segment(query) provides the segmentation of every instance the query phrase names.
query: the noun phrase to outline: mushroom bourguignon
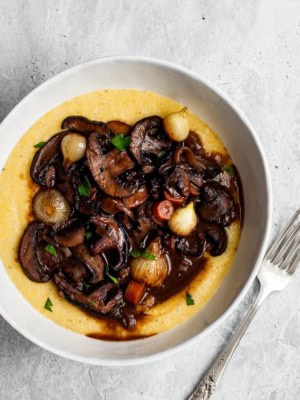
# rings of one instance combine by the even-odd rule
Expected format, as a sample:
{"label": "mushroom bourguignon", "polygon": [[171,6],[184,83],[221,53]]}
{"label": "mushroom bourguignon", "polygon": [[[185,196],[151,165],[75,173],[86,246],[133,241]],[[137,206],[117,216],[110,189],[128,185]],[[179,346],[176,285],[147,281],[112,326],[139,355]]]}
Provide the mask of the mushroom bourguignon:
{"label": "mushroom bourguignon", "polygon": [[186,113],[184,109],[163,119],[158,116],[150,116],[139,121],[132,127],[120,121],[101,122],[89,120],[81,116],[70,116],[62,122],[62,132],[56,134],[45,143],[38,143],[39,148],[32,161],[29,175],[40,188],[32,200],[32,208],[35,220],[29,223],[22,237],[19,248],[19,260],[26,275],[33,281],[43,283],[52,279],[61,295],[72,303],[97,316],[118,319],[128,330],[134,326],[139,315],[184,288],[204,265],[206,255],[218,256],[225,252],[227,245],[226,229],[234,219],[241,218],[239,183],[236,169],[216,154],[206,154],[198,135],[189,130]]}

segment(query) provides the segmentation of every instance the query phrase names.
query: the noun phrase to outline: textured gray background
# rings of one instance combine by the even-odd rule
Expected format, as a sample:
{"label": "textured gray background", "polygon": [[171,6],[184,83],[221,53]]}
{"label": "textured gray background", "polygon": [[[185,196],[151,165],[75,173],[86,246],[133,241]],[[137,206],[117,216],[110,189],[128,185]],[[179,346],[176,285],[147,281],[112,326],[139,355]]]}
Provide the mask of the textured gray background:
{"label": "textured gray background", "polygon": [[[274,200],[273,236],[299,204],[300,78],[300,0],[254,0],[130,1],[50,1],[2,0],[0,6],[0,119],[4,118],[11,109],[31,90],[60,71],[89,59],[111,55],[141,55],[163,58],[185,66],[203,75],[230,96],[243,110],[254,126],[266,151],[272,177]],[[121,368],[92,367],[62,359],[43,350],[23,338],[0,317],[0,400],[25,399],[147,400],[182,400],[188,394],[225,343],[251,298],[251,292],[229,319],[204,340],[180,353],[161,361],[140,366]],[[244,338],[228,368],[215,398],[221,400],[295,400],[300,398],[300,308],[299,295],[300,273],[285,292],[275,296],[265,303]]]}

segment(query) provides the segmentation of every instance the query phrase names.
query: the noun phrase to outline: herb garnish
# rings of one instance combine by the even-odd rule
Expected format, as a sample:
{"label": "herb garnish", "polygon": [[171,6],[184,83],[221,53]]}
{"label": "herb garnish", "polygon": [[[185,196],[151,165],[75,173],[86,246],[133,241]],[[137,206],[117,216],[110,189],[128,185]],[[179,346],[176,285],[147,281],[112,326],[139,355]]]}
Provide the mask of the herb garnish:
{"label": "herb garnish", "polygon": [[87,176],[85,174],[83,181],[77,187],[78,192],[80,196],[85,197],[89,197],[91,192],[91,184]]}
{"label": "herb garnish", "polygon": [[235,175],[235,171],[233,166],[230,166],[226,167],[228,166],[223,166],[223,168],[222,169],[228,173],[229,173],[230,176],[234,177]]}
{"label": "herb garnish", "polygon": [[166,154],[166,151],[164,150],[162,150],[158,153],[157,158],[160,159]]}
{"label": "herb garnish", "polygon": [[52,308],[50,307],[53,307],[53,304],[49,297],[48,297],[44,306],[45,309],[51,312],[52,312]]}
{"label": "herb garnish", "polygon": [[148,252],[148,249],[143,250],[145,251],[133,250],[130,253],[131,256],[135,258],[139,257],[143,257],[145,259],[152,260],[156,260],[156,256],[153,254]]}
{"label": "herb garnish", "polygon": [[44,141],[40,142],[34,145],[33,147],[36,148],[42,148],[46,143],[47,142],[42,142]]}
{"label": "herb garnish", "polygon": [[186,303],[188,306],[193,305],[194,305],[194,300],[191,294],[190,293],[186,293]]}
{"label": "herb garnish", "polygon": [[108,269],[106,269],[106,274],[108,278],[110,278],[115,285],[119,285],[119,282],[117,278],[109,273]]}
{"label": "herb garnish", "polygon": [[85,291],[86,289],[86,291],[90,289],[91,285],[87,284],[88,283],[83,282],[83,287]]}
{"label": "herb garnish", "polygon": [[112,138],[111,143],[117,148],[121,151],[123,151],[127,149],[130,145],[131,140],[130,136],[126,136],[123,134],[117,134]]}
{"label": "herb garnish", "polygon": [[48,244],[45,246],[45,250],[52,255],[56,257],[57,255],[57,251],[55,247],[51,244]]}
{"label": "herb garnish", "polygon": [[94,302],[92,301],[88,303],[87,308],[91,309],[90,308],[94,305]]}
{"label": "herb garnish", "polygon": [[91,239],[93,236],[93,232],[89,231],[86,231],[85,234],[85,240],[87,240],[87,241]]}

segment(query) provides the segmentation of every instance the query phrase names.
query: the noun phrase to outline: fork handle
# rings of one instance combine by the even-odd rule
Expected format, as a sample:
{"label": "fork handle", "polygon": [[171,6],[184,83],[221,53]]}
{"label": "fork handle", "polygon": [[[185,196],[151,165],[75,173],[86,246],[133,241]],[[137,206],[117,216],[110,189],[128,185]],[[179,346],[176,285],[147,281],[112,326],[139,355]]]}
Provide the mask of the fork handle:
{"label": "fork handle", "polygon": [[265,299],[270,293],[269,288],[264,288],[260,285],[260,290],[258,295],[256,299],[251,306],[244,318],[240,323],[239,327],[235,333],[231,338],[227,346],[208,371],[187,400],[206,400],[210,398],[213,394],[216,387],[222,377],[227,365],[240,341],[254,316],[262,303]]}

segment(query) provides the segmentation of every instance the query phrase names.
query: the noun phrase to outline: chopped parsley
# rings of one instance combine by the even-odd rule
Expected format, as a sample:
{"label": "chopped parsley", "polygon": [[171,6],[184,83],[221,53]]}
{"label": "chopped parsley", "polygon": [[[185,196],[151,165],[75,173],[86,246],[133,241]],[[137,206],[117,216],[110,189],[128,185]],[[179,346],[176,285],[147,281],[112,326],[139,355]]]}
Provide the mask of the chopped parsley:
{"label": "chopped parsley", "polygon": [[148,249],[143,250],[145,251],[134,250],[130,252],[130,255],[135,258],[139,257],[143,257],[144,259],[151,260],[156,260],[156,258],[154,254],[148,252]]}
{"label": "chopped parsley", "polygon": [[109,273],[107,268],[106,273],[107,277],[111,279],[111,280],[115,285],[119,285],[119,282],[117,278]]}
{"label": "chopped parsley", "polygon": [[48,244],[45,246],[45,250],[52,255],[56,257],[57,255],[57,251],[55,247],[51,244]]}
{"label": "chopped parsley", "polygon": [[94,302],[92,301],[88,303],[87,308],[90,309],[94,304]]}
{"label": "chopped parsley", "polygon": [[89,197],[91,193],[91,184],[87,176],[85,174],[83,181],[77,187],[78,192],[80,196],[85,197]]}
{"label": "chopped parsley", "polygon": [[157,158],[160,159],[166,154],[166,151],[164,150],[162,150],[158,153]]}
{"label": "chopped parsley", "polygon": [[47,142],[42,142],[44,141],[40,142],[34,145],[33,147],[36,148],[42,148],[46,143]]}
{"label": "chopped parsley", "polygon": [[233,166],[232,165],[230,166],[223,166],[223,168],[222,169],[228,173],[229,173],[230,176],[234,177],[235,175],[235,171]]}
{"label": "chopped parsley", "polygon": [[83,287],[85,291],[86,289],[86,291],[90,289],[91,285],[87,284],[88,283],[83,282]]}
{"label": "chopped parsley", "polygon": [[52,302],[49,297],[48,297],[44,306],[44,310],[45,309],[49,311],[52,312],[53,303]]}
{"label": "chopped parsley", "polygon": [[86,231],[85,234],[85,240],[87,240],[87,241],[91,239],[93,236],[93,232],[89,231]]}
{"label": "chopped parsley", "polygon": [[187,293],[186,296],[186,304],[189,306],[194,305],[194,300],[191,294],[189,293]]}
{"label": "chopped parsley", "polygon": [[130,253],[131,256],[135,258],[140,257],[142,253],[141,251],[137,250],[132,250]]}
{"label": "chopped parsley", "polygon": [[117,134],[112,138],[111,143],[117,148],[121,151],[123,151],[127,149],[130,145],[131,140],[130,136],[126,136],[123,134]]}

